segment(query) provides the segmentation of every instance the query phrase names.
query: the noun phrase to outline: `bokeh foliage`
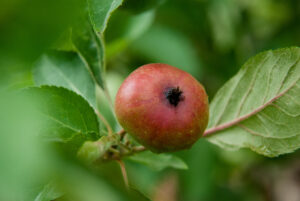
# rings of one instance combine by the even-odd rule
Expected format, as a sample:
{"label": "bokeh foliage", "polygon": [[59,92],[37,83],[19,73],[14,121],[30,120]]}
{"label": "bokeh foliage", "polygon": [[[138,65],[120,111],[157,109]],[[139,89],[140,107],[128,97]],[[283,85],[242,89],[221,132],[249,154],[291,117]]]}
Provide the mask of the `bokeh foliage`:
{"label": "bokeh foliage", "polygon": [[[122,80],[133,70],[144,63],[161,62],[176,66],[192,74],[204,84],[211,99],[219,88],[238,71],[241,65],[250,57],[264,50],[300,45],[300,0],[155,0],[147,1],[125,0],[121,6],[122,0],[88,0],[88,8],[85,1],[75,0],[5,0],[0,2],[0,104],[0,200],[85,200],[144,200],[147,196],[159,201],[159,188],[167,191],[168,187],[172,188],[175,192],[177,200],[271,200],[277,192],[274,184],[270,184],[277,172],[273,169],[284,169],[298,159],[299,153],[272,159],[267,159],[246,150],[235,152],[225,151],[202,139],[189,150],[173,154],[175,165],[152,164],[156,169],[133,162],[134,158],[125,161],[132,189],[131,194],[126,191],[118,165],[114,162],[95,168],[86,167],[76,160],[74,156],[56,147],[49,146],[46,142],[36,137],[45,125],[35,113],[36,106],[40,103],[36,98],[17,93],[13,89],[45,84],[65,87],[71,90],[75,89],[88,101],[82,103],[81,107],[87,106],[87,102],[94,108],[100,109],[116,131],[120,129],[102,90],[107,87],[113,99]],[[169,168],[182,163],[175,160],[179,157],[185,160],[189,170],[177,170]],[[70,81],[65,79],[65,74],[69,75],[71,66],[73,71]],[[91,23],[77,23],[85,20],[89,18]],[[94,65],[88,65],[82,62],[82,58]],[[105,133],[103,125],[92,125],[101,127],[100,131]],[[106,86],[100,71],[105,74]],[[119,7],[110,17],[110,11]],[[56,68],[64,62],[64,68]],[[97,91],[97,97],[90,92]],[[65,51],[57,56],[57,51]],[[157,171],[162,165],[165,169]],[[106,9],[104,14],[98,11]],[[62,99],[59,104],[66,104]],[[106,63],[106,71],[102,68]],[[85,86],[81,82],[90,83]],[[63,96],[69,96],[66,91]],[[94,85],[93,79],[99,86]],[[105,57],[105,61],[98,57]],[[56,99],[51,97],[46,100]],[[165,182],[170,184],[165,187]]]}

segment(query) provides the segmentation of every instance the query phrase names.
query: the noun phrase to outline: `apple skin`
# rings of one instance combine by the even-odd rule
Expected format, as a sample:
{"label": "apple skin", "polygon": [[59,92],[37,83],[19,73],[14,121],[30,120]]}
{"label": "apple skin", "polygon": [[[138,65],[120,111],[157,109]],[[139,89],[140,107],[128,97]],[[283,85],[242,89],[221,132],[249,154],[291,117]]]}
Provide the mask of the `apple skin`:
{"label": "apple skin", "polygon": [[131,73],[125,80],[118,91],[115,102],[115,110],[117,118],[121,126],[141,144],[153,152],[167,152],[176,151],[189,148],[201,137],[208,123],[209,111],[208,97],[202,85],[194,78],[190,74],[172,66],[165,64],[154,63],[142,66]]}

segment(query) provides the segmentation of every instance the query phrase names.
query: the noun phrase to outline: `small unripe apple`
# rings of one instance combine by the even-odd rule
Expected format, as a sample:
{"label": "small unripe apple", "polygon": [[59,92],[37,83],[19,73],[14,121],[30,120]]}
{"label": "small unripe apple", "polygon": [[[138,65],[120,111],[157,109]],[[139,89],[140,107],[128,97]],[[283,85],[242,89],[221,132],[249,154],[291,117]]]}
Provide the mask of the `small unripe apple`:
{"label": "small unripe apple", "polygon": [[164,152],[181,150],[191,147],[202,135],[207,125],[209,113],[208,102],[208,98],[204,88],[198,81],[189,74],[179,69],[166,64],[148,64],[140,67],[129,75],[122,84],[116,96],[115,105],[115,112],[120,125],[140,143],[152,151],[157,152]]}

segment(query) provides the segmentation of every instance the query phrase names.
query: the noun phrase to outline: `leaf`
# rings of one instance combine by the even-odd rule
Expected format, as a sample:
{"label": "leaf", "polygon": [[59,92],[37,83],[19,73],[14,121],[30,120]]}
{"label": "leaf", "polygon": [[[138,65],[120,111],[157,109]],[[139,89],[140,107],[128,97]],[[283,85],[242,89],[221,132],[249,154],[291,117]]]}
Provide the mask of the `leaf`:
{"label": "leaf", "polygon": [[63,193],[59,191],[58,190],[55,186],[53,182],[48,183],[50,184],[45,185],[45,186],[42,190],[37,196],[34,201],[51,201],[57,199],[63,195]]}
{"label": "leaf", "polygon": [[149,61],[153,62],[166,63],[177,67],[188,72],[189,73],[196,76],[201,75],[201,63],[196,53],[196,50],[193,43],[184,35],[170,28],[159,25],[153,25],[147,32],[134,42],[132,44],[130,48],[137,54],[146,57]]}
{"label": "leaf", "polygon": [[51,47],[51,49],[55,50],[64,51],[71,51],[75,52],[76,50],[72,41],[72,27],[69,27],[64,31],[54,43]]}
{"label": "leaf", "polygon": [[75,93],[64,88],[52,86],[43,86],[41,87],[34,87],[26,89],[25,93],[38,98],[38,105],[40,112],[45,124],[41,130],[40,135],[45,139],[52,142],[66,143],[70,144],[70,148],[78,149],[81,144],[85,141],[91,140],[95,140],[99,138],[99,123],[93,109],[82,97]]}
{"label": "leaf", "polygon": [[81,4],[82,0],[66,0],[62,1],[58,0],[32,0],[28,1],[18,0],[14,0],[4,4],[0,3],[1,13],[0,19],[1,17],[0,25],[1,29],[0,36],[0,55],[1,57],[0,62],[1,70],[4,68],[11,69],[11,64],[9,65],[5,62],[20,62],[19,65],[23,65],[22,67],[27,68],[31,66],[27,64],[32,62],[43,53],[43,51],[51,45],[57,38],[63,30],[79,16],[80,12],[79,8]]}
{"label": "leaf", "polygon": [[241,17],[239,11],[239,5],[231,1],[225,0],[223,1],[211,1],[210,5],[208,8],[209,12],[208,13],[208,19],[210,23],[211,30],[211,34],[213,39],[214,46],[218,49],[224,52],[228,51],[232,49],[236,43],[237,38],[236,34],[237,24],[240,23]]}
{"label": "leaf", "polygon": [[[208,140],[222,147],[230,149],[235,149],[247,147],[258,153],[271,157],[286,153],[292,152],[300,147],[300,80],[300,48],[295,47],[268,51],[261,53],[247,61],[238,73],[218,91],[210,106],[210,119],[207,132],[208,136]],[[208,135],[217,130],[216,134]]]}
{"label": "leaf", "polygon": [[96,103],[95,84],[90,74],[79,57],[76,53],[70,52],[55,51],[42,56],[35,66],[33,74],[35,82],[38,86],[45,85],[52,85],[64,87],[73,91],[85,98],[90,104],[92,106],[96,109]]}
{"label": "leaf", "polygon": [[73,27],[72,38],[73,43],[80,57],[89,71],[93,77],[94,80],[104,89],[103,72],[105,71],[104,58],[104,47],[102,39],[98,35],[93,28],[89,22],[83,22],[76,25],[78,26]]}
{"label": "leaf", "polygon": [[170,167],[178,169],[188,169],[188,168],[185,162],[181,159],[177,157],[170,154],[155,154],[149,151],[144,151],[146,152],[142,152],[129,157],[128,158],[129,160],[144,164],[154,169],[155,170],[159,171],[164,169]]}
{"label": "leaf", "polygon": [[41,181],[46,176],[52,171],[52,166],[54,163],[53,153],[36,137],[42,125],[41,119],[36,114],[34,109],[36,106],[34,97],[30,96],[26,96],[21,93],[14,91],[2,90],[0,92],[0,139],[0,193],[0,200],[33,200],[37,193],[35,188]]}
{"label": "leaf", "polygon": [[122,4],[122,0],[87,0],[88,4],[88,11],[90,19],[91,22],[94,28],[97,32],[103,33],[105,29],[109,18],[112,12]]}
{"label": "leaf", "polygon": [[122,4],[122,8],[127,9],[135,13],[139,13],[144,12],[148,10],[153,9],[160,6],[161,5],[167,1],[165,0],[144,0],[140,1],[124,0],[124,3]]}
{"label": "leaf", "polygon": [[103,174],[103,173],[94,169],[92,170],[85,168],[78,164],[73,164],[69,162],[63,170],[60,170],[60,178],[65,194],[62,200],[95,201],[99,200],[108,201],[125,201],[138,200],[128,194],[122,181],[121,183],[122,178],[119,169],[116,163],[110,163],[105,171],[108,174]]}
{"label": "leaf", "polygon": [[129,193],[133,195],[135,195],[135,197],[136,197],[141,201],[151,201],[150,196],[148,196],[141,191],[136,187],[132,185],[130,185],[129,188]]}
{"label": "leaf", "polygon": [[118,12],[112,17],[110,21],[110,25],[106,31],[106,56],[107,60],[108,60],[123,50],[134,41],[144,34],[151,26],[155,17],[155,13],[154,9],[143,13],[134,15],[127,12]]}
{"label": "leaf", "polygon": [[[228,175],[224,162],[220,157],[222,150],[220,149],[216,149],[216,147],[204,139],[200,139],[187,151],[179,152],[179,157],[183,158],[189,167],[188,171],[181,171],[179,175],[180,176],[179,181],[181,181],[181,191],[183,196],[181,200],[192,200],[197,197],[206,200],[212,194],[214,194],[215,185],[219,182],[215,178],[216,172],[220,172],[221,176]],[[198,187],[201,186],[201,188]]]}
{"label": "leaf", "polygon": [[[123,18],[125,26],[124,30],[121,30],[122,33],[120,34],[123,36],[118,36],[118,38],[124,38],[129,41],[132,41],[136,39],[146,32],[149,29],[153,22],[155,17],[155,11],[153,10],[149,10],[151,11],[144,12],[140,14],[136,15],[127,15],[119,13],[120,17]],[[115,29],[118,27],[114,27]]]}
{"label": "leaf", "polygon": [[102,37],[107,22],[110,15],[122,2],[122,0],[87,0],[86,2],[87,12],[82,15],[80,20],[71,28],[65,31],[60,40],[59,39],[53,47],[62,50],[66,50],[71,51],[75,50],[79,55],[82,60],[96,82],[100,87],[104,88],[103,74],[105,70],[104,51],[104,43]]}

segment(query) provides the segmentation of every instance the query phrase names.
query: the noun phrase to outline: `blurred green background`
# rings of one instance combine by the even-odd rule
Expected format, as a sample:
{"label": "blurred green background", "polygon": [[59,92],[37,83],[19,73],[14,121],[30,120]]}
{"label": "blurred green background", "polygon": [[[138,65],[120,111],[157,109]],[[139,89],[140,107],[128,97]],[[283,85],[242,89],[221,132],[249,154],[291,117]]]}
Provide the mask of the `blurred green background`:
{"label": "blurred green background", "polygon": [[[107,73],[107,85],[113,97],[125,77],[136,68],[144,64],[159,62],[173,65],[190,73],[203,83],[211,100],[218,89],[231,77],[235,74],[247,59],[264,50],[300,45],[300,0],[152,0],[146,1],[128,0],[112,14],[105,33]],[[82,166],[68,157],[62,157],[51,149],[36,142],[34,132],[40,125],[39,120],[28,118],[29,108],[34,105],[31,100],[21,100],[2,91],[2,89],[16,89],[33,85],[31,70],[34,63],[44,51],[55,44],[70,23],[79,15],[81,3],[79,0],[1,0],[0,5],[0,68],[1,108],[0,121],[0,200],[10,201],[19,200],[33,200],[42,189],[41,185],[50,179],[58,180],[59,188],[71,193],[74,197],[57,199],[62,200],[94,201],[101,200],[143,200],[135,195],[127,197],[118,165],[113,163],[92,170]],[[224,151],[201,138],[190,150],[174,153],[185,161],[190,168],[186,170],[177,170],[169,168],[159,171],[144,165],[125,160],[130,182],[137,189],[155,201],[230,201],[234,200],[253,201],[300,201],[300,151],[272,159],[261,157],[247,150]],[[117,131],[118,126],[105,105],[100,107]]]}

